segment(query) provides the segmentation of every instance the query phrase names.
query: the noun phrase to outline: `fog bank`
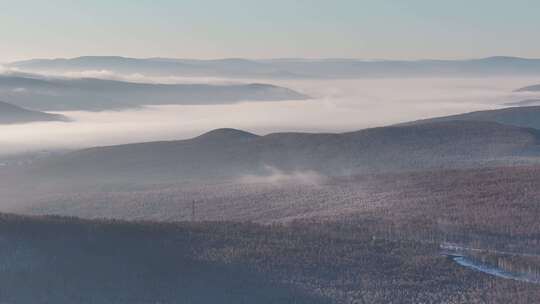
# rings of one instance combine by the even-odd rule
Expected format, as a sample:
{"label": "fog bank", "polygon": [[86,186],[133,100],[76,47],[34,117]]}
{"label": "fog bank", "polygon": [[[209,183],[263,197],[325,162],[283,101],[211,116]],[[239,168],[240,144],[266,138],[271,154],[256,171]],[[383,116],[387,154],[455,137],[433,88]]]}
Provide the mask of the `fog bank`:
{"label": "fog bank", "polygon": [[311,100],[270,102],[249,102],[225,105],[156,106],[133,110],[96,112],[60,112],[74,120],[70,123],[58,122],[0,126],[0,154],[46,149],[69,148],[80,148],[101,145],[108,145],[146,141],[182,139],[192,137],[212,129],[226,127],[241,129],[259,134],[288,131],[317,132],[336,132],[349,131],[419,119],[501,107],[506,103],[540,97],[531,93],[513,93],[514,89],[540,82],[538,79],[516,78],[446,79],[371,79],[349,80],[303,80],[263,81],[293,89],[313,97]]}

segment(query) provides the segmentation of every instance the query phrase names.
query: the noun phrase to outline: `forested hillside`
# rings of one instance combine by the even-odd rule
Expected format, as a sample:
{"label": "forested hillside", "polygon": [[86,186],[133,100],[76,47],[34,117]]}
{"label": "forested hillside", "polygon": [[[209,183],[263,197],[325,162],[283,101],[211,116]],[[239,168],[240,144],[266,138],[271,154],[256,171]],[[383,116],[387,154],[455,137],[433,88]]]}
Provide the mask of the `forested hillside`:
{"label": "forested hillside", "polygon": [[338,224],[309,222],[278,226],[219,222],[166,224],[150,223],[130,223],[114,221],[86,221],[73,218],[30,218],[3,214],[0,218],[0,301],[8,303],[210,303],[371,303],[532,303],[540,301],[540,286],[498,279],[461,268],[445,257],[437,254],[438,246],[409,241],[392,241],[373,239],[372,232],[377,223]]}

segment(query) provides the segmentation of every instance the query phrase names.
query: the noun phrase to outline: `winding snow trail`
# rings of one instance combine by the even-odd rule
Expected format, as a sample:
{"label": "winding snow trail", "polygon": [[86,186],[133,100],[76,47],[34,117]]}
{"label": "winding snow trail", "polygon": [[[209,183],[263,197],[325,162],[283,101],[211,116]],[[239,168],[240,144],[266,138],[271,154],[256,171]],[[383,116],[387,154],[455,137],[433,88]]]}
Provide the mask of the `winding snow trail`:
{"label": "winding snow trail", "polygon": [[503,270],[503,269],[496,267],[470,259],[465,256],[449,255],[452,260],[459,265],[470,269],[490,275],[505,279],[509,279],[524,282],[536,284],[540,284],[540,278],[524,273],[511,272]]}

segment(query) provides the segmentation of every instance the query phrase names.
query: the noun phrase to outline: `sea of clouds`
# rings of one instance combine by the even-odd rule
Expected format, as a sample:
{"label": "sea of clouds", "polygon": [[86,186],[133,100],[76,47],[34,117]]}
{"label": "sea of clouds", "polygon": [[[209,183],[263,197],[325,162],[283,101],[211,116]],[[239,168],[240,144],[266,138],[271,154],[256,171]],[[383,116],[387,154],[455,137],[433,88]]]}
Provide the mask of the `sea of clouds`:
{"label": "sea of clouds", "polygon": [[[216,128],[236,128],[260,134],[289,131],[308,132],[341,132],[388,125],[412,120],[502,107],[506,103],[539,97],[534,94],[512,92],[519,87],[540,83],[540,79],[522,78],[434,78],[388,79],[304,80],[257,80],[256,82],[269,83],[287,87],[309,95],[312,99],[300,101],[250,102],[222,105],[155,106],[129,110],[96,112],[63,112],[72,122],[51,122],[0,126],[0,155],[41,150],[70,149],[148,141],[186,139]],[[152,78],[141,75],[117,75],[108,71],[90,71],[60,75],[64,77],[92,77],[143,82],[184,83],[224,83],[253,82],[248,79],[188,78],[168,77]],[[9,73],[14,71],[4,69],[2,73]]]}

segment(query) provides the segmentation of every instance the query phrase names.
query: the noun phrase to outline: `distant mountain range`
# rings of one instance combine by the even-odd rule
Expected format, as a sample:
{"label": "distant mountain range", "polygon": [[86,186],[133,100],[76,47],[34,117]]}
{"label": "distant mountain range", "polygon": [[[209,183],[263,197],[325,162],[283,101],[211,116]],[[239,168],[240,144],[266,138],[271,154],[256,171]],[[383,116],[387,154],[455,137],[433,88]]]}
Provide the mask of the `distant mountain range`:
{"label": "distant mountain range", "polygon": [[0,101],[0,124],[13,124],[34,122],[49,121],[67,121],[68,119],[64,116],[57,114],[52,114],[36,111],[29,110],[7,103]]}
{"label": "distant mountain range", "polygon": [[297,100],[309,98],[307,96],[286,88],[265,84],[239,84],[221,85],[199,84],[162,84],[136,83],[110,80],[87,78],[70,79],[66,78],[55,78],[24,74],[11,74],[7,75],[0,75],[0,97],[14,104],[32,109],[50,111],[83,110],[103,110],[129,108],[147,105],[192,104],[224,104],[245,101],[264,101]]}
{"label": "distant mountain range", "polygon": [[499,56],[479,59],[461,60],[427,60],[409,61],[387,60],[331,59],[283,59],[253,60],[234,58],[230,59],[206,60],[159,58],[147,58],[143,59],[109,56],[86,56],[69,59],[37,59],[10,63],[9,67],[17,68],[27,71],[52,72],[79,72],[92,70],[97,71],[104,70],[127,74],[139,73],[156,76],[198,76],[268,78],[347,78],[370,77],[416,77],[439,76],[443,77],[464,76],[498,76],[521,75],[540,75],[540,59],[531,59]]}

